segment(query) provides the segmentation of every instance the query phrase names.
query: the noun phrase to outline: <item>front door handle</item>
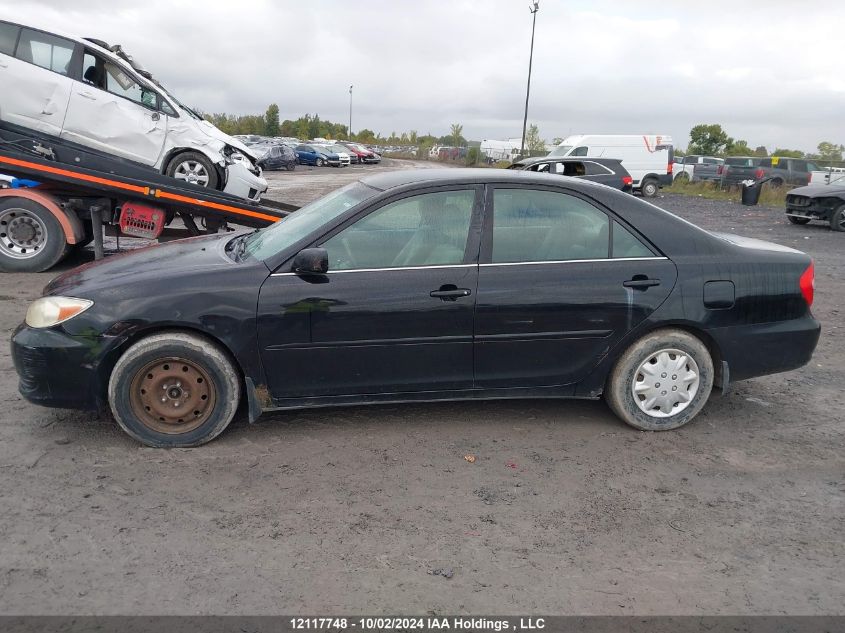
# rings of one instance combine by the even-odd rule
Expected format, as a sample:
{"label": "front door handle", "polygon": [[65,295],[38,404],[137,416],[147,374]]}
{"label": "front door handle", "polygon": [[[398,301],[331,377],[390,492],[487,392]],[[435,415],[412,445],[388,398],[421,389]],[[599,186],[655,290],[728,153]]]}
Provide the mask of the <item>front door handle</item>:
{"label": "front door handle", "polygon": [[637,289],[641,290],[645,290],[650,287],[657,286],[661,283],[659,279],[651,279],[643,275],[635,275],[632,279],[623,282],[624,287]]}
{"label": "front door handle", "polygon": [[459,288],[453,285],[449,284],[440,287],[440,289],[430,292],[430,296],[434,298],[439,298],[444,301],[455,301],[459,298],[471,295],[471,289]]}

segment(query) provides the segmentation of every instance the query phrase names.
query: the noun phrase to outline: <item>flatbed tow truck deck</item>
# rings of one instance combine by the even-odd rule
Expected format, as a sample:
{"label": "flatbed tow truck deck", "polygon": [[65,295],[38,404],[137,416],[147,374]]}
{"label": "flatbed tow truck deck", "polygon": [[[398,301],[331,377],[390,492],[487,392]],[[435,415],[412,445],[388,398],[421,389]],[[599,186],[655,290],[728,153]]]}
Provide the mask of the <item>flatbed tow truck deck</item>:
{"label": "flatbed tow truck deck", "polygon": [[[37,187],[17,189],[0,189],[0,271],[40,272],[54,266],[73,248],[83,246],[93,241],[96,257],[103,257],[103,234],[154,239],[172,239],[226,230],[230,224],[258,228],[272,224],[296,210],[297,206],[274,202],[256,204],[216,190],[211,190],[118,160],[112,160],[99,156],[97,161],[78,160],[87,166],[57,161],[51,147],[44,147],[37,139],[26,142],[0,142],[0,173],[39,182]],[[178,217],[185,228],[165,227]]]}

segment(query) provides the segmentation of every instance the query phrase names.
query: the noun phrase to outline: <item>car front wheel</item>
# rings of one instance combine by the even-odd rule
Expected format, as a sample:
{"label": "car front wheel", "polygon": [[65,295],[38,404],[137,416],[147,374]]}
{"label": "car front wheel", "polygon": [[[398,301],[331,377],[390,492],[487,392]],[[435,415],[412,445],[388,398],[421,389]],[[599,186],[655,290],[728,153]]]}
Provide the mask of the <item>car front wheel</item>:
{"label": "car front wheel", "polygon": [[845,232],[845,205],[842,205],[835,210],[830,219],[830,224],[832,229],[836,231],[841,231]]}
{"label": "car front wheel", "polygon": [[643,197],[650,198],[656,197],[659,191],[659,186],[657,181],[653,179],[648,179],[643,182],[641,186],[641,190]]}
{"label": "car front wheel", "polygon": [[672,329],[663,329],[650,333],[636,342],[620,357],[608,379],[605,398],[611,409],[627,424],[641,430],[655,431],[676,429],[690,422],[701,410],[708,400],[713,384],[714,376],[713,361],[707,348],[699,339],[684,331]]}
{"label": "car front wheel", "polygon": [[317,167],[321,167],[324,166],[325,162],[322,158],[318,158],[316,161],[316,165]]}
{"label": "car front wheel", "polygon": [[118,360],[111,374],[108,386],[108,398],[115,419],[128,434],[143,444],[153,447],[188,447],[201,445],[213,439],[225,429],[234,417],[240,399],[241,389],[240,377],[226,354],[214,344],[200,336],[185,332],[168,332],[147,337],[132,345]]}
{"label": "car front wheel", "polygon": [[206,156],[197,152],[185,152],[172,159],[168,164],[166,172],[168,176],[194,184],[212,189],[216,189],[218,185],[218,175],[214,166]]}

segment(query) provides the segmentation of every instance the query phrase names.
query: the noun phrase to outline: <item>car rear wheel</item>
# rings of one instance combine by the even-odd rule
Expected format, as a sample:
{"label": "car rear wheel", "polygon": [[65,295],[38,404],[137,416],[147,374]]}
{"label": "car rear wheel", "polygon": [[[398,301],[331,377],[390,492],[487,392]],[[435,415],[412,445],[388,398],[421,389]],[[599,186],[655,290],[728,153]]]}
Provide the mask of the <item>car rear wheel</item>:
{"label": "car rear wheel", "polygon": [[656,197],[659,191],[659,185],[657,181],[653,179],[646,179],[641,186],[641,192],[644,197],[648,198],[652,198]]}
{"label": "car rear wheel", "polygon": [[681,183],[684,183],[689,182],[690,178],[689,176],[690,175],[685,172],[681,172],[675,177],[675,181],[677,181]]}
{"label": "car rear wheel", "polygon": [[836,231],[841,231],[845,232],[845,205],[842,205],[835,210],[832,215],[830,221],[831,228]]}
{"label": "car rear wheel", "polygon": [[697,338],[681,330],[663,329],[650,333],[633,344],[618,360],[608,380],[605,398],[610,407],[624,422],[637,429],[653,431],[676,429],[690,422],[703,408],[709,397],[714,379],[713,362],[707,347]]}
{"label": "car rear wheel", "polygon": [[41,272],[47,270],[59,262],[67,253],[69,249],[63,229],[56,217],[46,208],[37,202],[25,198],[15,197],[0,200],[0,270],[7,272]]}
{"label": "car rear wheel", "polygon": [[776,189],[780,188],[784,185],[784,181],[779,178],[775,178],[768,182],[769,183],[771,187]]}
{"label": "car rear wheel", "polygon": [[806,224],[810,222],[810,218],[805,218],[793,216],[787,216],[789,221],[794,224],[798,225],[802,225]]}
{"label": "car rear wheel", "polygon": [[206,156],[197,152],[185,152],[172,159],[169,163],[166,172],[168,176],[194,184],[213,189],[218,187],[218,175],[214,166]]}
{"label": "car rear wheel", "polygon": [[296,163],[294,162],[292,162],[287,164],[287,171],[294,171],[296,167]]}
{"label": "car rear wheel", "polygon": [[116,421],[128,434],[143,444],[153,447],[187,447],[201,445],[213,439],[225,429],[234,417],[240,399],[241,387],[239,375],[225,353],[206,339],[186,332],[169,332],[150,336],[132,345],[120,358],[113,369],[108,386],[109,402]]}

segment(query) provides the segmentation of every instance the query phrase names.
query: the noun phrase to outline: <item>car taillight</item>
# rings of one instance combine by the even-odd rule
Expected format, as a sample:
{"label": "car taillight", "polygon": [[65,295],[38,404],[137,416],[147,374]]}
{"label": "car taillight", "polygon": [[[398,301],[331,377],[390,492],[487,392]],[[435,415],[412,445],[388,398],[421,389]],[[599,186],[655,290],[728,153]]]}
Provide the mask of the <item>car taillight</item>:
{"label": "car taillight", "polygon": [[814,291],[815,287],[814,278],[814,263],[812,259],[810,264],[801,276],[799,282],[799,286],[803,297],[809,307],[811,307],[814,299]]}
{"label": "car taillight", "polygon": [[723,165],[719,165],[717,168],[717,175],[722,175],[724,171],[724,167]]}
{"label": "car taillight", "polygon": [[755,172],[755,178],[760,179],[762,179],[764,172],[762,168],[758,168]]}
{"label": "car taillight", "polygon": [[634,179],[630,176],[623,176],[622,179],[624,185],[632,185]]}
{"label": "car taillight", "polygon": [[812,179],[812,173],[808,173],[807,176],[807,183],[810,184]]}
{"label": "car taillight", "polygon": [[667,174],[671,175],[672,173],[673,175],[673,162],[669,162],[668,165],[667,170]]}

